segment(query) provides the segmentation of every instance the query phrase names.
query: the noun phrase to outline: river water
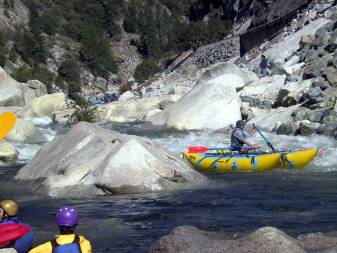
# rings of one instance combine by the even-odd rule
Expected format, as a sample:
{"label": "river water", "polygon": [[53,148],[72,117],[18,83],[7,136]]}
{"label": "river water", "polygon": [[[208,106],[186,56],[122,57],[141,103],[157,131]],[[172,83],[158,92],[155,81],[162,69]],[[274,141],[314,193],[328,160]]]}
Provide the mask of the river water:
{"label": "river water", "polygon": [[[94,252],[122,252],[147,252],[150,246],[158,239],[179,225],[191,225],[208,231],[219,231],[231,238],[245,234],[264,226],[274,226],[295,237],[301,234],[320,232],[333,235],[337,229],[337,165],[335,140],[323,136],[297,137],[267,135],[277,149],[288,149],[325,146],[325,152],[302,171],[284,171],[278,170],[266,173],[249,173],[214,175],[207,175],[213,183],[205,188],[169,193],[154,193],[111,196],[99,196],[84,198],[70,198],[54,199],[33,191],[35,185],[17,182],[13,178],[22,165],[0,168],[0,198],[16,199],[20,205],[20,214],[33,228],[36,236],[35,245],[51,238],[58,232],[55,223],[55,212],[59,206],[70,205],[78,207],[80,215],[80,221],[77,231],[91,240]],[[181,132],[169,131],[151,132],[144,129],[135,130],[126,125],[104,125],[102,126],[120,131],[149,137],[174,153],[182,151],[191,145],[202,145],[214,147],[228,145],[229,135],[215,132]],[[31,159],[40,147],[35,145],[17,145],[21,153],[20,159],[23,164]],[[50,140],[57,134],[63,134],[67,129],[49,126],[43,128]],[[262,146],[266,146],[259,136],[253,136],[252,141]]]}

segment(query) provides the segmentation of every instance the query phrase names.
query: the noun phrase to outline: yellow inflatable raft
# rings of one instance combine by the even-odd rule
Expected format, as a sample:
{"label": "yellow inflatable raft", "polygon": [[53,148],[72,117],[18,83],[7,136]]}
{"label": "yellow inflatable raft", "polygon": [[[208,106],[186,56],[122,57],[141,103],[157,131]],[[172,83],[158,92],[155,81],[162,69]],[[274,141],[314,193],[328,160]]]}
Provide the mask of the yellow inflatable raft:
{"label": "yellow inflatable raft", "polygon": [[279,168],[286,169],[301,169],[306,165],[312,161],[317,154],[318,150],[316,149],[304,149],[306,150],[294,151],[279,151],[271,153],[253,153],[241,154],[237,152],[224,151],[220,152],[219,151],[210,153],[195,153],[187,152],[183,153],[184,158],[196,169],[203,172],[217,173],[228,172],[257,171],[266,171]]}

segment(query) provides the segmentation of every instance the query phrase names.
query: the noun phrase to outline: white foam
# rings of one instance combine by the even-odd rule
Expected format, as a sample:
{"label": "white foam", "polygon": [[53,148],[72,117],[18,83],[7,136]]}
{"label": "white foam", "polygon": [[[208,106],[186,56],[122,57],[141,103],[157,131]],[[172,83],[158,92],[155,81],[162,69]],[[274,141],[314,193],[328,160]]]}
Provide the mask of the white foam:
{"label": "white foam", "polygon": [[[323,147],[325,150],[323,154],[319,154],[307,167],[311,170],[328,171],[337,170],[337,148],[335,144],[336,141],[330,137],[320,135],[304,136],[293,136],[279,135],[263,132],[263,134],[273,145],[276,150],[298,150],[308,148],[318,148]],[[205,146],[211,148],[215,148],[228,147],[230,144],[230,133],[208,132],[190,132],[185,135],[181,134],[172,135],[164,138],[156,138],[154,139],[158,144],[172,152],[175,153],[186,151],[189,146]],[[258,145],[264,150],[269,150],[265,142],[259,134],[255,133],[252,137],[249,138],[249,141]]]}
{"label": "white foam", "polygon": [[41,146],[36,144],[17,144],[11,143],[14,144],[16,149],[17,149],[19,153],[18,158],[19,161],[24,161],[31,160],[36,154],[39,150],[40,150]]}
{"label": "white foam", "polygon": [[55,131],[50,128],[39,128],[39,129],[47,139],[48,142],[52,141],[56,136],[57,135],[57,131]]}
{"label": "white foam", "polygon": [[29,118],[25,118],[25,120],[30,122],[34,125],[37,126],[44,127],[48,126],[52,124],[52,120],[51,117],[45,116],[43,117],[37,117]]}

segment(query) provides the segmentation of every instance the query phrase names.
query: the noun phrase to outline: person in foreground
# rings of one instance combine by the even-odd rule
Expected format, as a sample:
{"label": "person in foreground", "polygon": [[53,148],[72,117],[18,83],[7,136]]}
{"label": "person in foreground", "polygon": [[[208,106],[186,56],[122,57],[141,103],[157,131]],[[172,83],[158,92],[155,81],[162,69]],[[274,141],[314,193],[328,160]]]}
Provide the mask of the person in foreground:
{"label": "person in foreground", "polygon": [[[5,245],[1,245],[2,249],[4,247],[8,248],[13,247],[19,253],[24,253],[28,252],[31,247],[33,239],[33,233],[29,225],[22,220],[17,217],[18,211],[18,207],[15,201],[11,200],[2,200],[0,203],[0,227],[5,229],[6,225],[15,224],[21,224],[28,228],[22,234],[22,229],[21,232],[19,227],[17,230],[7,231],[7,233],[11,233],[12,237]],[[3,236],[9,236],[9,234]]]}
{"label": "person in foreground", "polygon": [[89,241],[85,237],[75,234],[74,231],[78,223],[78,216],[76,208],[67,206],[58,209],[56,216],[57,224],[59,226],[60,234],[58,235],[52,240],[38,246],[32,249],[29,253],[87,253],[91,253],[91,245]]}
{"label": "person in foreground", "polygon": [[248,136],[252,136],[254,133],[254,125],[253,127],[249,134],[244,131],[245,123],[246,122],[242,120],[238,120],[236,123],[236,127],[233,131],[231,135],[231,151],[247,152],[250,150],[254,150],[259,148],[256,144],[252,144],[247,140]]}

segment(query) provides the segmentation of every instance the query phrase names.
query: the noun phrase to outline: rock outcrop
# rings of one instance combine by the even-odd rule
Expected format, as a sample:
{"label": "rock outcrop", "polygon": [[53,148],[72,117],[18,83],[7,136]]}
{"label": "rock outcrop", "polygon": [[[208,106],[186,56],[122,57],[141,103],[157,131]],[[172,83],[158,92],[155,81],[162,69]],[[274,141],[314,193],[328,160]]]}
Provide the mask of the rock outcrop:
{"label": "rock outcrop", "polygon": [[205,66],[209,66],[209,65],[221,62],[225,62],[235,57],[241,56],[240,55],[240,38],[238,37],[234,37],[227,39],[211,44],[198,48],[197,51],[193,54],[192,61],[199,65]]}
{"label": "rock outcrop", "polygon": [[53,93],[55,94],[46,95],[36,98],[28,105],[23,108],[22,110],[17,113],[19,117],[38,117],[47,116],[51,117],[54,112],[57,111],[61,111],[66,109],[67,105],[67,99],[64,93]]}
{"label": "rock outcrop", "polygon": [[46,89],[45,85],[37,81],[31,81],[27,84],[18,82],[8,75],[3,68],[0,67],[0,106],[23,106],[29,104],[35,98],[42,95],[46,94]]}
{"label": "rock outcrop", "polygon": [[[252,83],[244,87],[238,94],[242,97],[250,97],[257,100],[258,99],[261,103],[266,100],[271,104],[273,104],[276,99],[279,92],[283,87],[286,81],[286,76],[284,75],[274,75],[272,76],[264,77],[259,80]],[[254,104],[251,105],[254,106]]]}
{"label": "rock outcrop", "polygon": [[45,137],[38,128],[37,128],[31,123],[22,119],[18,118],[14,127],[5,138],[5,140],[10,141],[22,143],[33,144],[42,143],[48,141]]}
{"label": "rock outcrop", "polygon": [[18,152],[16,151],[15,147],[3,140],[1,140],[0,143],[0,161],[7,162],[11,161],[15,161],[16,160],[18,156]]}
{"label": "rock outcrop", "polygon": [[149,112],[161,108],[161,103],[166,101],[166,103],[171,102],[173,103],[179,100],[182,95],[169,95],[157,97],[149,98],[138,99],[116,103],[111,103],[103,107],[102,112],[100,118],[104,120],[115,122],[128,122],[136,120],[141,120],[145,119]]}
{"label": "rock outcrop", "polygon": [[241,118],[240,108],[241,102],[236,92],[236,88],[242,87],[246,84],[257,80],[256,74],[239,68],[231,63],[223,63],[217,64],[208,69],[198,81],[194,88],[174,104],[151,117],[147,119],[153,126],[161,126],[175,128],[180,130],[193,129],[220,129],[228,126],[232,124],[237,120]]}
{"label": "rock outcrop", "polygon": [[149,139],[135,136],[124,135],[110,130],[103,129],[96,125],[82,122],[73,127],[66,135],[57,138],[43,147],[29,163],[18,172],[15,179],[26,180],[39,180],[40,188],[52,196],[86,194],[111,193],[133,193],[149,191],[174,190],[184,187],[200,184],[208,182],[206,178],[191,168],[181,160],[159,146]]}
{"label": "rock outcrop", "polygon": [[286,252],[291,253],[304,253],[306,252],[299,244],[296,239],[291,238],[281,231],[272,227],[264,227],[244,237],[234,240],[228,240],[222,239],[220,234],[215,232],[206,232],[190,226],[181,226],[173,230],[170,234],[163,237],[156,242],[149,252],[154,253],[197,253],[201,252],[206,253],[225,252],[242,253],[282,253]]}

